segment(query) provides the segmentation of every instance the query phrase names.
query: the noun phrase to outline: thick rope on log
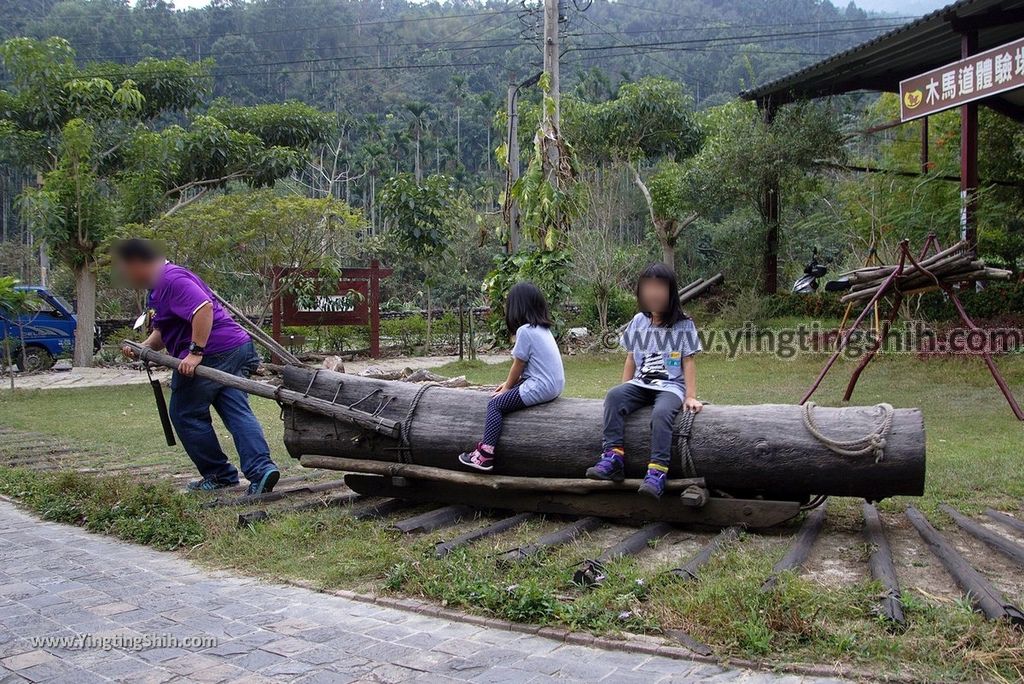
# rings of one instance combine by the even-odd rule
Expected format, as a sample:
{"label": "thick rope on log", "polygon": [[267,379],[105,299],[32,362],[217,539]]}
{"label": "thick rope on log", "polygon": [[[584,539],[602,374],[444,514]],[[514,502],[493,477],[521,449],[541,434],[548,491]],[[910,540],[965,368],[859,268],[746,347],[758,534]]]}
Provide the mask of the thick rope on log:
{"label": "thick rope on log", "polygon": [[876,464],[883,459],[887,436],[891,430],[894,412],[894,407],[887,403],[881,403],[876,406],[882,413],[882,418],[877,428],[863,437],[851,440],[836,440],[825,435],[814,421],[813,410],[817,404],[813,402],[808,402],[803,405],[803,418],[806,429],[817,439],[835,453],[849,457],[858,457],[873,453]]}

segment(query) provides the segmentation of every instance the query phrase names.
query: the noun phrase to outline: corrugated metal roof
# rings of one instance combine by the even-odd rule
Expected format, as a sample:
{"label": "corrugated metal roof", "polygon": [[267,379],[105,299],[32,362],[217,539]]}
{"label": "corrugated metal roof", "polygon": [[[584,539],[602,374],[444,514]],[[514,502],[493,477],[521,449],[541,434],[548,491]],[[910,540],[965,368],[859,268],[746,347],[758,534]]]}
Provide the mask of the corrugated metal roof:
{"label": "corrugated metal roof", "polygon": [[[961,55],[961,35],[954,26],[979,21],[982,25],[978,30],[979,50],[985,50],[1021,37],[1024,33],[1024,0],[959,0],[905,25],[781,78],[741,93],[744,99],[784,104],[795,99],[812,98],[861,90],[897,92],[900,80],[958,60]],[[1017,98],[1006,98],[1007,104]]]}

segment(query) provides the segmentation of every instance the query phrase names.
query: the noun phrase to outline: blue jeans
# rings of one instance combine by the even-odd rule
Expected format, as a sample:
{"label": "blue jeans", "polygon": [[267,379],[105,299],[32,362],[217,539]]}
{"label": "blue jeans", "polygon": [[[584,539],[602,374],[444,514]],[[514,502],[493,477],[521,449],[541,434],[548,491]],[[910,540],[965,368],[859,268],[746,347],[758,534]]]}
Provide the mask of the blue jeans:
{"label": "blue jeans", "polygon": [[645,406],[652,406],[651,423],[651,453],[650,462],[668,467],[671,461],[674,422],[682,403],[681,399],[671,391],[643,387],[630,383],[624,383],[613,388],[606,394],[604,402],[604,419],[603,450],[624,446],[624,428],[626,416]]}
{"label": "blue jeans", "polygon": [[[276,467],[270,456],[270,450],[261,426],[250,407],[247,394],[237,389],[226,387],[214,381],[196,376],[186,377],[175,371],[172,376],[169,414],[182,445],[202,476],[224,483],[238,484],[238,472],[221,448],[212,424],[210,408],[214,408],[231,434],[240,459],[241,471],[250,482],[257,482],[268,470]],[[204,357],[201,365],[247,378],[258,366],[259,362],[254,345],[251,341],[229,351]]]}

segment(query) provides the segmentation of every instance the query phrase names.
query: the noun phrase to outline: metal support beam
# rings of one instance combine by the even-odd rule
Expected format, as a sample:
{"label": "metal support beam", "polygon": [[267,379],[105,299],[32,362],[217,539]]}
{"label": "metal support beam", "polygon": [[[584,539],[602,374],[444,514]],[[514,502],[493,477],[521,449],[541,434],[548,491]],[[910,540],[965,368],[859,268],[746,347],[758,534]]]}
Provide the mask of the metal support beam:
{"label": "metal support beam", "polygon": [[929,153],[929,118],[926,116],[920,119],[921,132],[920,166],[922,174],[928,174],[930,164]]}
{"label": "metal support beam", "polygon": [[[773,294],[777,292],[778,284],[778,260],[780,209],[779,187],[777,183],[771,183],[761,188],[760,209],[761,216],[764,223],[765,231],[763,250],[763,291],[768,294]],[[770,102],[765,104],[761,110],[765,124],[771,127],[778,109]]]}
{"label": "metal support beam", "polygon": [[[972,102],[961,106],[961,217],[960,221],[961,239],[966,240],[973,251],[977,249],[977,234],[978,166],[978,102]],[[961,34],[961,58],[968,58],[978,51],[978,38],[976,29]]]}

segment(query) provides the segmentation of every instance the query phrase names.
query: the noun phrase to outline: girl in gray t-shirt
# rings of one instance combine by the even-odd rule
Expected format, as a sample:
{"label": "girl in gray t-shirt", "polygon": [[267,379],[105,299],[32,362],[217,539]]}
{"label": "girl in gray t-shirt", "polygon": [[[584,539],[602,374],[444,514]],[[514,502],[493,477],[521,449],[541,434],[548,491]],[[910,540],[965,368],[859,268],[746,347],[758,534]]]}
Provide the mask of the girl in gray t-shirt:
{"label": "girl in gray t-shirt", "polygon": [[657,263],[647,267],[637,284],[638,313],[623,332],[622,344],[628,352],[623,371],[623,383],[613,388],[606,394],[604,405],[603,453],[599,461],[585,472],[590,479],[621,481],[625,478],[624,427],[626,416],[644,407],[651,406],[651,451],[646,475],[639,489],[640,493],[659,499],[664,491],[672,449],[674,422],[680,409],[697,413],[703,405],[696,397],[696,370],[694,357],[702,348],[693,321],[682,311],[675,272],[665,264]]}
{"label": "girl in gray t-shirt", "polygon": [[520,282],[510,289],[505,307],[505,318],[508,331],[515,336],[515,344],[512,351],[513,363],[506,381],[496,389],[488,404],[483,437],[474,450],[460,454],[459,461],[465,466],[484,471],[492,471],[495,452],[502,430],[504,415],[527,407],[551,401],[558,397],[564,388],[564,372],[560,352],[550,330],[551,324],[547,303],[540,289],[530,282]]}

